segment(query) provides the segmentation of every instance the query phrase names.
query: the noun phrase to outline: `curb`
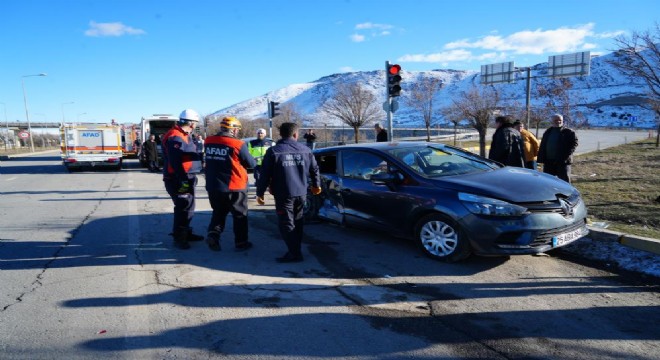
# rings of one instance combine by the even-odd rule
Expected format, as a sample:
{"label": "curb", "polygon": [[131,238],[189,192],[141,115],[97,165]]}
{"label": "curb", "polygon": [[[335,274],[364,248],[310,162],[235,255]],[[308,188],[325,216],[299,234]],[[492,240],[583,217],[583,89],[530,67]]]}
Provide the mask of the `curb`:
{"label": "curb", "polygon": [[632,248],[660,255],[660,240],[617,232],[600,228],[596,228],[588,226],[590,232],[588,236],[597,241],[608,241],[617,242],[622,245]]}
{"label": "curb", "polygon": [[15,158],[26,157],[34,155],[36,155],[54,152],[60,151],[57,149],[52,149],[50,150],[38,151],[34,152],[20,153],[16,154],[4,155],[0,155],[0,161],[7,161]]}

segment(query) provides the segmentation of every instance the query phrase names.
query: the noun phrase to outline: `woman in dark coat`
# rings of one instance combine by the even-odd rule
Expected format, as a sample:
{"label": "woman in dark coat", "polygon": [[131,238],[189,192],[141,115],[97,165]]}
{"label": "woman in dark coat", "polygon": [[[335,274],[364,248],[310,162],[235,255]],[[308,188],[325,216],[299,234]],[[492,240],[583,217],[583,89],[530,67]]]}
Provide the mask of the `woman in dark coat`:
{"label": "woman in dark coat", "polygon": [[507,166],[524,167],[524,155],[523,144],[520,132],[513,127],[514,121],[510,116],[498,116],[495,121],[497,128],[493,136],[489,153],[489,159],[497,161]]}

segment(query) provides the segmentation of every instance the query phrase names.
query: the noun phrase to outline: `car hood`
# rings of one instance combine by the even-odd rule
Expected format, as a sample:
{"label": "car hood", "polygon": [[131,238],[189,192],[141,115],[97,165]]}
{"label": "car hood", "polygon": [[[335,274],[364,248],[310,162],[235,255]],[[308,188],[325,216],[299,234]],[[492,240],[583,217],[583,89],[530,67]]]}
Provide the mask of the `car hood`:
{"label": "car hood", "polygon": [[480,173],[437,178],[432,180],[437,186],[442,187],[450,186],[456,190],[495,198],[516,203],[547,201],[556,200],[558,193],[568,197],[576,191],[570,184],[553,176],[533,170],[513,167],[504,167],[496,170]]}

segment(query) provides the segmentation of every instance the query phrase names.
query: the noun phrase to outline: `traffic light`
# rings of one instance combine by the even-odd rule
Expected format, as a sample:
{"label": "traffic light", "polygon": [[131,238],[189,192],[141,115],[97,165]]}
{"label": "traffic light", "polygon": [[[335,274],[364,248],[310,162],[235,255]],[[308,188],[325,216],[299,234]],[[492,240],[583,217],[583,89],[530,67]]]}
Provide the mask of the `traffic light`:
{"label": "traffic light", "polygon": [[388,64],[387,69],[387,76],[388,96],[391,97],[400,96],[401,90],[400,81],[401,83],[402,78],[400,74],[401,70],[401,66],[397,64]]}
{"label": "traffic light", "polygon": [[269,103],[269,118],[273,118],[281,114],[278,112],[280,111],[279,104],[281,103],[277,102],[271,101]]}

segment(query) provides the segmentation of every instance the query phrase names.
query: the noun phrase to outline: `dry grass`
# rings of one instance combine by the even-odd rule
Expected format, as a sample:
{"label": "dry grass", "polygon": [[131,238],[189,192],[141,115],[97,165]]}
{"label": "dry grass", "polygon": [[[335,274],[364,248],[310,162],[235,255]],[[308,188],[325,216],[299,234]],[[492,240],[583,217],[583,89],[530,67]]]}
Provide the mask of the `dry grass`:
{"label": "dry grass", "polygon": [[655,147],[655,142],[651,140],[645,140],[587,154],[577,156],[572,167],[573,178],[573,185],[580,190],[587,205],[590,219],[594,222],[604,221],[610,224],[609,229],[636,235],[660,239],[660,149]]}

